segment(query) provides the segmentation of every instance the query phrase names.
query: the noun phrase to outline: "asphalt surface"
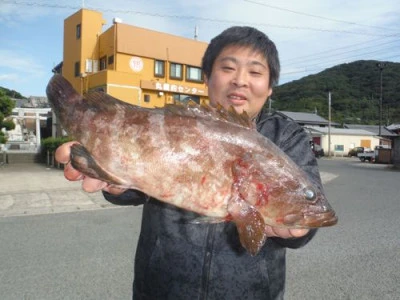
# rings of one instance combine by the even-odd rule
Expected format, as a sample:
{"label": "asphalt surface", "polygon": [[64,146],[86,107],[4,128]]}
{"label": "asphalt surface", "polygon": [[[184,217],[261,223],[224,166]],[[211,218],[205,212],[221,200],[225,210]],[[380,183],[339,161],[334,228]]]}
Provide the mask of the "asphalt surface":
{"label": "asphalt surface", "polygon": [[314,239],[307,245],[301,249],[287,250],[287,285],[286,300],[309,299],[342,300],[400,300],[400,194],[399,190],[400,176],[400,171],[392,166],[362,162],[355,158],[339,160],[320,160],[320,169],[326,172],[337,174],[337,178],[324,186],[325,192],[329,202],[335,210],[339,218],[338,224],[332,227],[320,229]]}
{"label": "asphalt surface", "polygon": [[82,190],[80,182],[72,182],[65,179],[61,169],[48,167],[43,164],[26,163],[24,164],[6,164],[0,166],[0,217],[8,216],[29,215],[68,212],[109,208],[116,207],[105,200],[100,192],[94,193],[87,193]]}
{"label": "asphalt surface", "polygon": [[[0,167],[0,299],[10,300],[27,299],[35,300],[76,299],[131,299],[131,286],[133,278],[134,251],[140,229],[141,207],[119,207],[106,202],[100,193],[89,194],[81,191],[80,182],[70,182],[64,179],[62,170],[34,164],[20,165],[4,165]],[[320,229],[315,238],[304,248],[287,251],[287,273],[286,300],[309,299],[337,300],[380,299],[400,299],[400,240],[398,232],[400,225],[400,195],[398,186],[400,173],[386,166],[360,162],[356,159],[339,158],[330,160],[320,159],[320,168],[326,194],[329,201],[339,216],[339,223],[333,227]]]}
{"label": "asphalt surface", "polygon": [[[87,193],[82,190],[80,182],[72,182],[65,179],[62,170],[57,168],[48,167],[42,164],[27,163],[25,164],[6,164],[0,166],[0,217],[26,215],[69,212],[87,210],[116,208],[118,207],[106,201],[100,192],[92,193]],[[334,179],[337,175],[329,173],[322,172],[321,176],[324,183]]]}

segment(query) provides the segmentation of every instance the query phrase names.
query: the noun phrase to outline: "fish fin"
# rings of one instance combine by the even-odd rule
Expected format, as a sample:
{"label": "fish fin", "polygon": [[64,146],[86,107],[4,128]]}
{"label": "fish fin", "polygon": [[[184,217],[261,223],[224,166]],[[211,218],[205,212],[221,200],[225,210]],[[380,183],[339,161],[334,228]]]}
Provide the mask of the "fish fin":
{"label": "fish fin", "polygon": [[75,144],[71,146],[71,152],[70,156],[71,160],[71,164],[75,169],[92,178],[98,179],[118,186],[123,186],[126,184],[122,180],[111,174],[102,168],[96,161],[90,153],[83,145],[79,144]]}
{"label": "fish fin", "polygon": [[264,220],[259,211],[254,207],[245,202],[243,199],[238,198],[230,201],[228,207],[228,211],[230,214],[237,227],[238,232],[240,241],[242,246],[252,255],[256,255],[264,244],[267,238],[265,230],[265,225]]}
{"label": "fish fin", "polygon": [[105,92],[97,91],[93,91],[84,95],[84,100],[86,101],[86,105],[92,109],[90,110],[96,110],[97,113],[103,111],[110,112],[120,110],[137,110],[138,106],[125,102],[113,97]]}
{"label": "fish fin", "polygon": [[229,109],[225,109],[222,105],[218,104],[214,106],[207,104],[198,104],[194,101],[190,101],[186,103],[179,103],[167,104],[163,107],[157,109],[164,110],[164,113],[169,114],[197,118],[214,118],[218,120],[235,124],[246,128],[255,129],[255,125],[254,123],[245,111],[241,113],[236,112],[232,105]]}

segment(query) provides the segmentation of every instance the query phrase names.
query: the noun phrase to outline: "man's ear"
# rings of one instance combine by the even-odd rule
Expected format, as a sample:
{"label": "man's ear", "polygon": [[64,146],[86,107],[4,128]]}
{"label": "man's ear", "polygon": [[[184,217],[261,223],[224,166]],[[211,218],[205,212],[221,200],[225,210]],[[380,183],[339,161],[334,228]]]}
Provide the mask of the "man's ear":
{"label": "man's ear", "polygon": [[270,87],[268,93],[268,98],[272,95],[273,91],[272,87]]}

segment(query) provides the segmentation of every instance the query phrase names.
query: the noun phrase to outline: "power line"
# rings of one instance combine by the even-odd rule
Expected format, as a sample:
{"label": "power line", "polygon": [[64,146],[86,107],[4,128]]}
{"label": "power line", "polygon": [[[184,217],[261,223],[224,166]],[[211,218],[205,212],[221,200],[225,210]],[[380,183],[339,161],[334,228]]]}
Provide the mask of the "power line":
{"label": "power line", "polygon": [[[149,16],[153,17],[181,19],[202,21],[209,22],[221,23],[239,25],[245,25],[257,27],[270,27],[293,30],[302,30],[322,32],[338,33],[354,35],[374,36],[385,37],[392,37],[394,34],[381,34],[369,32],[363,32],[355,31],[326,29],[309,27],[293,26],[279,25],[275,24],[263,23],[241,22],[237,20],[233,20],[210,18],[201,17],[184,15],[172,15],[131,10],[121,10],[105,8],[91,7],[85,7],[91,10],[100,10],[100,11],[118,14],[135,14]],[[13,0],[3,0],[3,4],[4,3],[19,5],[54,8],[69,9],[80,9],[81,7],[69,5],[65,5],[53,3],[52,4],[48,3],[33,2]],[[394,35],[400,36],[400,33]]]}
{"label": "power line", "polygon": [[392,30],[397,32],[398,30],[397,29],[382,27],[369,25],[361,24],[353,22],[342,20],[335,19],[321,16],[311,14],[292,10],[267,4],[263,2],[254,1],[250,0],[243,0],[243,1],[256,4],[259,5],[268,7],[274,9],[288,12],[309,17],[316,18],[328,21],[347,24],[365,27],[380,29],[385,30]]}
{"label": "power line", "polygon": [[[318,56],[320,57],[314,55],[314,56],[310,55],[309,57],[298,62],[294,62],[287,64],[286,65],[286,66],[290,66],[298,64],[306,63],[310,61],[317,62],[322,60],[322,61],[326,62],[325,58],[329,58],[341,56],[345,55],[344,59],[351,59],[349,58],[367,55],[377,53],[384,51],[385,51],[386,54],[388,52],[385,50],[390,50],[391,48],[386,47],[371,51],[367,52],[364,51],[366,50],[378,47],[387,45],[396,42],[400,42],[397,40],[393,41],[391,41],[377,45],[373,45],[368,47],[354,49],[343,52],[335,53],[327,53],[324,55]],[[350,53],[358,51],[359,53],[355,55],[349,55],[351,56],[346,55]],[[327,61],[331,61],[333,60],[329,60]],[[336,60],[333,61],[337,61],[337,58]]]}
{"label": "power line", "polygon": [[[285,72],[281,72],[281,75],[291,75],[296,74],[307,73],[312,76],[311,72],[316,71],[320,72],[326,69],[331,67],[336,66],[337,63],[342,64],[344,64],[343,59],[341,60],[327,61],[323,63],[316,63],[316,64],[299,67],[297,68],[302,68],[302,70],[293,71]],[[394,58],[400,57],[400,53],[395,55],[389,56],[384,56],[379,59],[375,59],[373,60],[388,61]],[[284,66],[285,70],[288,66]]]}
{"label": "power line", "polygon": [[[326,50],[319,52],[308,54],[303,56],[299,56],[285,60],[285,62],[290,62],[298,60],[300,60],[304,61],[304,59],[311,58],[325,54],[330,55],[330,53],[340,50],[346,49],[362,45],[379,41],[388,38],[381,38],[377,39],[371,40],[364,42],[358,43],[337,48]],[[396,41],[390,41],[382,44],[384,44],[394,42],[399,40],[394,40]],[[363,49],[373,47],[375,46],[368,46]],[[356,50],[349,50],[349,52],[352,51],[357,51],[358,49]],[[382,45],[381,43],[377,46]],[[342,52],[345,53],[347,52]]]}

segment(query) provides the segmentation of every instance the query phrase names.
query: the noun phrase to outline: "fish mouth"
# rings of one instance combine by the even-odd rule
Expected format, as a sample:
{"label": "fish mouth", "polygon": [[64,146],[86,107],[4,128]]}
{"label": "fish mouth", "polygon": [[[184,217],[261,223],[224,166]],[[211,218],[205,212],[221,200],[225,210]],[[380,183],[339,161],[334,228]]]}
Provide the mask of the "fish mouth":
{"label": "fish mouth", "polygon": [[315,228],[333,226],[338,222],[338,218],[333,210],[323,212],[319,213],[315,213],[305,214],[303,216],[299,215],[295,215],[293,214],[285,216],[284,221],[285,226],[292,226],[298,228]]}
{"label": "fish mouth", "polygon": [[305,216],[305,224],[306,226],[311,228],[320,227],[326,227],[335,225],[338,221],[338,218],[333,210],[332,210],[325,212],[321,213],[317,213]]}

